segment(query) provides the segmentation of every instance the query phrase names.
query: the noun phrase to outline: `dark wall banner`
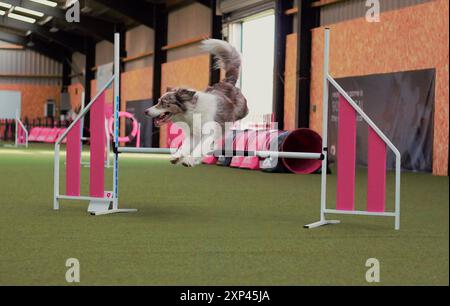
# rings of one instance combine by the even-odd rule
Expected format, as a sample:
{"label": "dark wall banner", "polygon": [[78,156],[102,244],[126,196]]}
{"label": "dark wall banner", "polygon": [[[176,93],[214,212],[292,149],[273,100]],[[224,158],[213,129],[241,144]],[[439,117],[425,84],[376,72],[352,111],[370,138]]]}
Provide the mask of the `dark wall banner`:
{"label": "dark wall banner", "polygon": [[[423,70],[374,75],[359,77],[352,77],[337,79],[337,81],[350,95],[399,150],[402,155],[402,169],[407,170],[425,172],[432,172],[435,86],[435,69]],[[330,161],[336,161],[338,108],[338,92],[330,85],[329,132]],[[358,115],[357,122],[357,165],[367,166],[367,125]],[[395,155],[388,149],[387,166],[390,170],[395,167]]]}
{"label": "dark wall banner", "polygon": [[[152,143],[153,123],[152,119],[144,115],[144,111],[148,108],[152,106],[152,100],[139,100],[137,101],[131,101],[126,103],[126,111],[132,114],[141,125],[141,136],[140,140],[141,147],[152,147]],[[126,127],[126,135],[130,134],[132,130],[132,124],[130,120],[127,120]],[[134,148],[136,145],[136,139],[132,139],[134,140],[126,145]]]}

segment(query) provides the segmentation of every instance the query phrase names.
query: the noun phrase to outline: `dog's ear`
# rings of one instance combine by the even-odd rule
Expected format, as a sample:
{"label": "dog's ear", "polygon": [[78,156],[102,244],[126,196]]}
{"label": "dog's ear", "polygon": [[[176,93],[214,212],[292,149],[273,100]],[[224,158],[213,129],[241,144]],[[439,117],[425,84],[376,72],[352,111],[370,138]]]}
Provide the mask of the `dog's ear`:
{"label": "dog's ear", "polygon": [[196,93],[195,91],[190,90],[182,88],[181,88],[176,91],[176,95],[177,99],[184,102],[185,101],[191,101]]}

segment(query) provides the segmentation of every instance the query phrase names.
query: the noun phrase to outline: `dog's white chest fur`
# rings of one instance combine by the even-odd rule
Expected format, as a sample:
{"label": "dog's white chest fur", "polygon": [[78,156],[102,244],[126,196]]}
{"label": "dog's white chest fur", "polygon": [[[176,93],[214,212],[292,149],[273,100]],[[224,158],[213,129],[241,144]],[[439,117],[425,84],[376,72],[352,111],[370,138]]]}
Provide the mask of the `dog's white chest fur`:
{"label": "dog's white chest fur", "polygon": [[184,122],[188,124],[190,127],[194,127],[194,118],[198,118],[201,119],[201,125],[214,121],[217,111],[217,104],[218,102],[215,96],[207,93],[198,92],[196,95],[196,103],[188,105],[186,113],[184,115]]}

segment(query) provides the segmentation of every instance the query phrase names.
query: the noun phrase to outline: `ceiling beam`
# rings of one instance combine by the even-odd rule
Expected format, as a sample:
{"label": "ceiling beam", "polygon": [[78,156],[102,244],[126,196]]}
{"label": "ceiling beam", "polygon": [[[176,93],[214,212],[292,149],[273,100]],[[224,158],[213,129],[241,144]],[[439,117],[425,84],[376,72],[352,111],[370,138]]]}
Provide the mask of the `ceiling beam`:
{"label": "ceiling beam", "polygon": [[35,24],[31,24],[19,21],[9,18],[6,16],[0,16],[0,26],[25,31],[30,31],[42,37],[51,42],[54,42],[62,47],[74,52],[77,51],[83,53],[83,39],[73,34],[61,31],[54,33],[49,32],[49,30],[42,26]]}
{"label": "ceiling beam", "polygon": [[198,0],[194,1],[204,5],[208,7],[212,7],[210,6],[212,5],[210,0]]}
{"label": "ceiling beam", "polygon": [[39,11],[47,15],[63,21],[68,25],[72,26],[82,31],[86,34],[96,39],[104,39],[113,42],[114,40],[114,24],[109,22],[82,14],[80,17],[80,23],[67,23],[65,16],[66,12],[65,10],[57,7],[52,7],[44,5],[34,2],[30,1],[16,0],[1,0],[2,2],[10,4],[14,6],[20,6],[25,8],[34,10]]}
{"label": "ceiling beam", "polygon": [[29,39],[15,34],[4,32],[0,30],[0,40],[17,45],[21,45],[25,48],[32,50],[59,62],[62,62],[62,58],[57,50],[51,49],[47,46],[39,41],[33,40],[34,47],[27,46]]}
{"label": "ceiling beam", "polygon": [[94,0],[97,2],[109,8],[138,22],[151,28],[154,28],[154,14],[155,6],[154,4],[142,1],[133,1],[132,5],[128,1],[118,0]]}
{"label": "ceiling beam", "polygon": [[[210,10],[211,18],[211,38],[218,39],[223,39],[222,30],[222,16],[217,14],[217,6],[218,0],[208,0],[211,8]],[[210,84],[211,86],[215,84],[220,82],[221,73],[220,69],[217,69],[217,64],[213,56],[211,56],[210,63]]]}
{"label": "ceiling beam", "polygon": [[181,9],[188,6],[193,4],[198,3],[202,4],[208,7],[211,7],[210,0],[184,0],[171,5],[169,5],[168,4],[167,9],[169,12]]}

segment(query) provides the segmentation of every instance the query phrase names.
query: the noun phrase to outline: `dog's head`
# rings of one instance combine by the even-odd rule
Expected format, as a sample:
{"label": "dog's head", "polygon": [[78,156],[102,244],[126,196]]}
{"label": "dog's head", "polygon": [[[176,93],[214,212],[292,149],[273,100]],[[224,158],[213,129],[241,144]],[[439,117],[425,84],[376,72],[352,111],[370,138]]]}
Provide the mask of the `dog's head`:
{"label": "dog's head", "polygon": [[157,104],[152,107],[148,108],[145,112],[146,115],[154,119],[154,123],[158,127],[166,123],[170,120],[177,115],[181,115],[185,113],[187,109],[187,103],[193,103],[195,97],[196,91],[183,88],[168,88],[166,93],[159,99]]}

